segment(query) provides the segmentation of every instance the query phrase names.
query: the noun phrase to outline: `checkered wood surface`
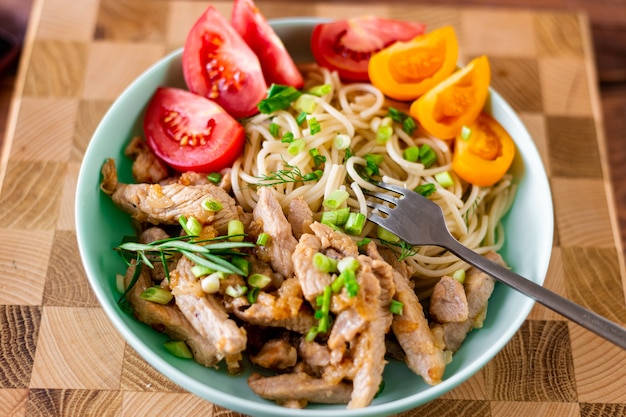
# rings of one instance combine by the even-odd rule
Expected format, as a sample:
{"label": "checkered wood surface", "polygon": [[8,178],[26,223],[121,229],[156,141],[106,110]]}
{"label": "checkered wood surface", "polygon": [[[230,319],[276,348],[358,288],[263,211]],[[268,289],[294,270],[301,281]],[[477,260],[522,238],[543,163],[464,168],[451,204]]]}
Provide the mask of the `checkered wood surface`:
{"label": "checkered wood surface", "polygon": [[[168,52],[182,45],[188,29],[210,2],[206,1],[120,0],[35,0],[10,117],[0,174],[0,416],[146,416],[150,415],[203,416],[239,415],[185,392],[150,367],[127,345],[108,320],[87,283],[77,250],[73,208],[76,182],[81,159],[95,127],[113,101],[131,81]],[[550,178],[555,210],[555,242],[545,286],[615,321],[625,324],[624,268],[610,187],[588,24],[584,15],[518,10],[475,9],[416,5],[412,3],[336,2],[256,1],[267,17],[300,16],[347,17],[366,14],[422,21],[430,28],[452,24],[460,37],[462,61],[479,54],[488,54],[493,67],[493,86],[513,105],[535,140]],[[626,353],[538,305],[511,341],[492,361],[467,382],[437,400],[401,415],[451,417],[626,416]],[[230,1],[211,1],[226,16],[230,11]]]}

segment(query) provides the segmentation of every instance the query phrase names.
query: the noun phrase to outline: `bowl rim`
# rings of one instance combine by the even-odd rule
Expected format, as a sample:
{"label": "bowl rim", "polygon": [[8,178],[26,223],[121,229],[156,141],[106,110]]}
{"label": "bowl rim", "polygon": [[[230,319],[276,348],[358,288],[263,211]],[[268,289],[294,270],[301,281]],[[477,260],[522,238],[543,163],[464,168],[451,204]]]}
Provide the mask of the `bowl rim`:
{"label": "bowl rim", "polygon": [[[518,309],[519,314],[512,320],[505,333],[499,337],[497,342],[484,351],[471,363],[448,377],[438,385],[402,398],[354,410],[346,409],[334,410],[309,408],[298,410],[282,407],[272,402],[262,403],[234,396],[207,385],[188,375],[175,366],[166,361],[134,333],[121,318],[118,306],[110,304],[100,289],[100,278],[85,250],[85,239],[91,238],[80,225],[86,223],[90,214],[83,210],[83,191],[97,186],[87,182],[86,166],[85,162],[93,151],[94,139],[100,136],[106,125],[110,123],[121,104],[131,96],[150,75],[182,55],[182,47],[165,55],[135,78],[114,101],[100,121],[91,138],[83,157],[76,187],[75,208],[75,222],[78,247],[87,278],[100,304],[107,316],[123,339],[153,367],[186,390],[215,403],[239,412],[255,415],[292,416],[296,414],[306,416],[328,416],[338,411],[337,415],[370,416],[387,415],[409,409],[431,401],[454,388],[469,378],[486,365],[510,340],[519,329],[534,306],[535,301],[529,298]],[[512,107],[490,86],[490,99],[518,124],[528,138],[526,151],[538,162],[533,173],[543,189],[543,193],[552,196],[546,172],[535,143]],[[548,227],[549,242],[543,242],[548,253],[536,270],[540,271],[537,281],[540,285],[544,282],[551,257],[554,220],[554,209],[551,199],[545,203],[550,215],[546,216],[544,227]],[[275,19],[269,19],[270,24],[277,26],[294,26],[314,24],[330,20],[326,18],[310,17],[286,17]]]}

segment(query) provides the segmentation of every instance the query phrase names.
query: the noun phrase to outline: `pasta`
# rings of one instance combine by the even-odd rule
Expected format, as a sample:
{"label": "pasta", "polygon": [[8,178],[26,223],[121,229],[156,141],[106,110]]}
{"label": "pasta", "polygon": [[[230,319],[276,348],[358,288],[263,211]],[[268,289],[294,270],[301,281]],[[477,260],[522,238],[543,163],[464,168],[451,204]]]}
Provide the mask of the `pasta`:
{"label": "pasta", "polygon": [[[378,89],[367,83],[343,84],[335,72],[313,65],[302,68],[306,82],[304,90],[321,85],[331,85],[331,91],[323,96],[305,95],[316,107],[306,117],[308,123],[299,123],[297,119],[299,111],[294,107],[269,114],[259,114],[244,121],[248,141],[246,150],[232,168],[233,190],[236,199],[247,212],[255,207],[257,196],[255,190],[258,185],[268,186],[267,179],[279,172],[298,174],[300,179],[322,167],[323,171],[317,181],[277,181],[272,185],[283,208],[286,209],[292,199],[302,195],[318,219],[324,209],[322,203],[335,190],[345,190],[350,194],[346,204],[352,210],[366,214],[367,208],[362,189],[375,190],[375,186],[360,175],[359,171],[367,166],[367,155],[382,155],[379,171],[382,181],[413,189],[425,183],[435,184],[437,190],[429,197],[443,208],[449,230],[460,242],[479,253],[499,250],[503,244],[504,236],[500,222],[513,200],[515,188],[509,175],[492,187],[478,187],[465,183],[451,171],[451,146],[445,141],[429,136],[419,129],[410,135],[388,117],[389,106],[402,106],[398,103],[390,103]],[[437,278],[469,267],[453,255],[434,247],[414,248],[406,260],[415,269],[418,289],[424,283],[420,298],[428,295],[428,289]],[[419,162],[410,162],[402,156],[406,147],[430,145],[436,156],[436,162],[430,168]],[[453,179],[453,185],[444,188],[436,182],[435,175],[448,171]],[[380,125],[392,127],[392,133],[385,143],[378,143],[376,138]],[[375,225],[368,223],[361,236],[375,236]],[[310,149],[316,149],[325,162],[317,167]],[[305,146],[297,152],[292,152],[289,145],[295,141]],[[311,132],[313,123],[319,123],[319,132]],[[282,140],[287,131],[293,142]],[[339,139],[349,139],[349,148],[345,143],[339,144]],[[351,157],[346,159],[346,152],[351,152]]]}

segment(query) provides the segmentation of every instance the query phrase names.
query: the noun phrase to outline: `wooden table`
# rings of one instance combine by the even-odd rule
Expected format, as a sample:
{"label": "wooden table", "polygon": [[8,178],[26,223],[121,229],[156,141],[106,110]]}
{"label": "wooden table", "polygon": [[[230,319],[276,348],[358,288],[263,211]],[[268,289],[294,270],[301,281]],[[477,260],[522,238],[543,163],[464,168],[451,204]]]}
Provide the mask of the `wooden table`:
{"label": "wooden table", "polygon": [[[128,347],[103,313],[87,283],[77,250],[73,210],[74,190],[82,156],[95,127],[113,101],[134,78],[169,51],[182,45],[187,30],[209,3],[189,1],[113,1],[35,0],[13,96],[0,168],[0,269],[2,276],[0,302],[0,415],[35,416],[237,415],[189,394],[158,374]],[[626,323],[624,284],[626,275],[612,189],[587,17],[581,14],[531,10],[341,3],[301,3],[266,1],[258,3],[267,17],[306,15],[345,17],[367,13],[423,21],[431,29],[448,23],[456,28],[461,44],[462,60],[485,52],[493,64],[493,86],[513,105],[534,138],[549,175],[555,208],[555,241],[546,286],[617,322]],[[516,335],[498,356],[466,383],[437,400],[402,415],[407,416],[626,416],[626,352],[537,305]],[[230,1],[213,1],[219,10],[229,14]]]}

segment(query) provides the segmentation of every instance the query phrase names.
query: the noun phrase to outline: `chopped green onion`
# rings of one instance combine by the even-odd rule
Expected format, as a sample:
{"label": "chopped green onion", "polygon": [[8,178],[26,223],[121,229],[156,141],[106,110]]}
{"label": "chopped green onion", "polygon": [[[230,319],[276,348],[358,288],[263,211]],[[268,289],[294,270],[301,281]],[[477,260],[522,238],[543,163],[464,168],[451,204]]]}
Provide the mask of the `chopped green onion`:
{"label": "chopped green onion", "polygon": [[244,236],[244,225],[240,220],[234,219],[228,222],[228,240],[234,242],[239,242],[243,241]]}
{"label": "chopped green onion", "polygon": [[306,120],[307,114],[307,113],[303,111],[301,112],[300,112],[296,118],[296,121],[298,125],[300,125]]}
{"label": "chopped green onion", "polygon": [[347,291],[349,297],[353,297],[357,295],[359,289],[359,285],[356,279],[356,275],[355,270],[347,269],[339,275],[344,275],[345,283],[345,287]]}
{"label": "chopped green onion", "polygon": [[192,236],[198,236],[202,230],[202,226],[198,220],[194,217],[190,217],[188,220],[184,215],[180,215],[179,219],[179,223],[182,227],[186,234]]}
{"label": "chopped green onion", "polygon": [[452,274],[452,278],[459,282],[459,283],[464,284],[466,274],[464,269],[460,269],[453,272],[455,273]]}
{"label": "chopped green onion", "polygon": [[321,220],[322,223],[337,226],[341,226],[345,224],[349,215],[350,211],[348,207],[344,207],[336,210],[326,211],[322,213]]}
{"label": "chopped green onion", "polygon": [[366,237],[357,242],[357,247],[359,247],[359,248],[368,244],[371,242],[371,239]]}
{"label": "chopped green onion", "polygon": [[169,303],[173,299],[173,295],[167,290],[163,288],[154,286],[145,289],[141,294],[141,298],[147,301],[153,302],[164,305]]}
{"label": "chopped green onion", "polygon": [[324,288],[322,299],[321,308],[320,308],[322,315],[319,322],[317,327],[319,332],[327,332],[329,328],[330,320],[329,316],[332,293],[331,287],[327,285]]}
{"label": "chopped green onion", "polygon": [[206,178],[211,182],[217,184],[221,181],[222,177],[222,175],[218,172],[212,172],[214,173],[209,173]]}
{"label": "chopped green onion", "polygon": [[403,130],[409,135],[412,135],[417,126],[416,125],[415,121],[412,117],[405,113],[394,108],[389,107],[388,110],[388,116],[394,121],[403,125]]}
{"label": "chopped green onion", "polygon": [[343,150],[349,148],[349,147],[351,143],[351,139],[349,135],[345,134],[337,134],[333,142],[333,147],[338,150]]}
{"label": "chopped green onion", "polygon": [[187,344],[183,341],[166,341],[163,345],[168,352],[177,357],[185,359],[189,359],[193,358],[193,355]]}
{"label": "chopped green onion", "polygon": [[267,98],[260,101],[257,106],[260,112],[264,114],[269,114],[279,110],[286,109],[303,94],[293,87],[284,85],[272,84],[268,90]]}
{"label": "chopped green onion", "polygon": [[449,171],[443,171],[445,172],[441,172],[434,175],[436,181],[443,187],[448,187],[454,185],[454,181]]}
{"label": "chopped green onion", "polygon": [[302,176],[302,180],[305,181],[317,180],[318,179],[322,177],[323,173],[323,171],[318,169],[310,173],[308,173]]}
{"label": "chopped green onion", "polygon": [[436,190],[436,185],[432,183],[425,183],[420,185],[419,185],[413,190],[416,192],[422,195],[422,196],[427,197],[434,193]]}
{"label": "chopped green onion", "polygon": [[264,288],[271,283],[272,279],[267,275],[259,273],[255,273],[249,276],[248,279],[248,283],[251,287],[263,289]]}
{"label": "chopped green onion", "polygon": [[208,294],[213,294],[218,292],[220,288],[220,283],[221,275],[218,271],[214,273],[210,274],[201,279],[200,284],[201,282],[201,287],[204,292]]}
{"label": "chopped green onion", "polygon": [[403,131],[409,135],[412,135],[415,130],[417,126],[414,119],[413,118],[409,116],[402,122],[403,127]]}
{"label": "chopped green onion", "polygon": [[345,233],[356,236],[361,234],[366,223],[366,216],[359,212],[351,212],[349,215],[344,227]]}
{"label": "chopped green onion", "polygon": [[472,130],[468,127],[466,126],[462,126],[460,136],[462,140],[467,141],[469,140],[472,134]]}
{"label": "chopped green onion", "polygon": [[293,140],[288,146],[287,150],[290,155],[294,155],[294,156],[298,154],[304,150],[306,144],[304,139],[296,139],[298,140]]}
{"label": "chopped green onion", "polygon": [[309,129],[311,135],[315,135],[321,131],[321,126],[320,124],[315,117],[310,117],[308,120]]}
{"label": "chopped green onion", "polygon": [[125,275],[120,274],[116,274],[116,289],[120,294],[124,294],[126,290],[125,285]]}
{"label": "chopped green onion", "polygon": [[260,292],[260,288],[256,287],[252,287],[247,293],[247,299],[250,304],[254,304],[257,300],[259,292]]}
{"label": "chopped green onion", "polygon": [[316,167],[317,167],[323,163],[326,162],[326,157],[320,154],[318,149],[317,148],[313,148],[309,150],[309,154],[312,156],[315,168]]}
{"label": "chopped green onion", "polygon": [[386,126],[381,124],[378,128],[376,134],[376,140],[377,144],[381,145],[386,143],[391,137],[393,133],[393,128],[390,126]]}
{"label": "chopped green onion", "polygon": [[341,274],[339,274],[333,281],[331,284],[331,288],[333,292],[335,294],[339,293],[344,286],[345,284],[345,275]]}
{"label": "chopped green onion", "polygon": [[294,105],[297,110],[310,114],[315,111],[317,105],[315,97],[311,95],[305,94],[301,95]]}
{"label": "chopped green onion", "polygon": [[313,257],[313,264],[315,268],[319,271],[323,273],[330,273],[337,272],[337,267],[338,261],[325,255],[320,252],[316,252]]}
{"label": "chopped green onion", "polygon": [[338,189],[330,193],[328,197],[322,202],[323,206],[332,209],[336,209],[340,207],[349,197],[349,193],[344,190]]}
{"label": "chopped green onion", "polygon": [[366,162],[366,168],[369,175],[380,175],[379,169],[380,164],[381,165],[384,160],[384,156],[379,154],[367,154],[363,157]]}
{"label": "chopped green onion", "polygon": [[238,284],[233,285],[229,285],[225,290],[225,293],[230,296],[234,298],[236,298],[245,295],[247,291],[247,287]]}
{"label": "chopped green onion", "polygon": [[342,258],[339,262],[338,260],[337,268],[339,272],[344,272],[348,270],[355,271],[359,268],[360,264],[358,260],[353,257],[350,256]]}
{"label": "chopped green onion", "polygon": [[247,276],[249,274],[250,264],[246,259],[241,256],[233,256],[231,260],[231,262],[234,266],[238,268],[243,272],[243,276]]}
{"label": "chopped green onion", "polygon": [[377,237],[381,240],[382,240],[386,242],[395,243],[399,241],[399,237],[394,234],[386,229],[379,226],[377,229]]}
{"label": "chopped green onion", "polygon": [[260,233],[257,238],[256,245],[261,246],[266,246],[269,240],[269,234],[262,232],[264,233]]}
{"label": "chopped green onion", "polygon": [[191,271],[194,276],[194,277],[198,278],[202,276],[208,275],[214,272],[215,272],[215,270],[204,265],[194,265],[191,269]]}
{"label": "chopped green onion", "polygon": [[269,131],[272,136],[276,138],[280,135],[279,134],[280,126],[277,124],[272,122],[269,126]]}
{"label": "chopped green onion", "polygon": [[332,86],[329,84],[322,84],[324,85],[315,86],[308,90],[307,93],[310,94],[317,96],[322,96],[328,94],[333,91],[332,90]]}
{"label": "chopped green onion", "polygon": [[419,154],[420,160],[423,165],[427,168],[433,165],[437,160],[437,156],[433,149],[427,144],[425,144],[420,147]]}
{"label": "chopped green onion", "polygon": [[391,302],[390,307],[389,309],[392,314],[401,315],[402,315],[403,311],[403,303],[399,301],[392,299]]}
{"label": "chopped green onion", "polygon": [[293,133],[288,131],[289,132],[285,132],[282,137],[281,140],[282,143],[291,143],[294,139],[294,135]]}
{"label": "chopped green onion", "polygon": [[319,331],[317,326],[313,326],[307,333],[305,337],[305,340],[308,342],[312,342],[315,338],[319,332]]}
{"label": "chopped green onion", "polygon": [[208,198],[201,203],[201,205],[205,210],[209,211],[216,212],[220,211],[223,207],[222,203],[221,202],[217,200],[212,198]]}
{"label": "chopped green onion", "polygon": [[419,158],[419,147],[417,146],[413,146],[406,148],[403,152],[403,158],[408,161],[411,162],[417,162]]}

